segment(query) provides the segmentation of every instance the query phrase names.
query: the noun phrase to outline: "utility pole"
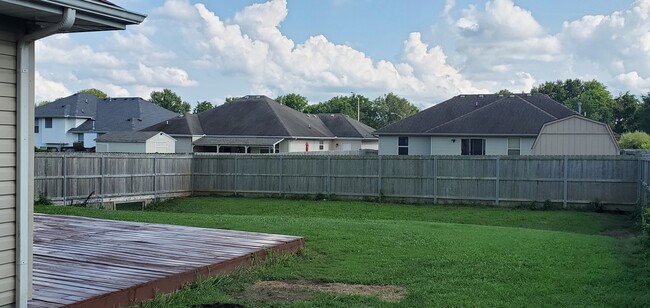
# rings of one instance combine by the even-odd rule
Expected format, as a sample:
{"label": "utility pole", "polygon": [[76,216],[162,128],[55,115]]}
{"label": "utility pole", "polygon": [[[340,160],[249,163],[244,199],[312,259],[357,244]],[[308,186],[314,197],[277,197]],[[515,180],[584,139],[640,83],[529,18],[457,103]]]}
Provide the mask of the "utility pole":
{"label": "utility pole", "polygon": [[360,97],[353,92],[351,92],[352,96],[353,97],[357,96],[357,121],[361,122],[360,121]]}

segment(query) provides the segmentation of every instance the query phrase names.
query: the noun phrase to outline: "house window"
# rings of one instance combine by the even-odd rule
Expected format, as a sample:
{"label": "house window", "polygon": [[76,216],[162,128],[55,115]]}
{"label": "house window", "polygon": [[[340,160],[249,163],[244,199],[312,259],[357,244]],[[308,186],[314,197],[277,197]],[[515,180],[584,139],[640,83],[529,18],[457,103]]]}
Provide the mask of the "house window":
{"label": "house window", "polygon": [[319,150],[324,150],[324,140],[320,140],[319,143]]}
{"label": "house window", "polygon": [[486,140],[484,139],[462,139],[461,142],[461,155],[485,155],[485,150]]}
{"label": "house window", "polygon": [[398,137],[398,155],[408,155],[408,137]]}
{"label": "house window", "polygon": [[45,118],[45,128],[52,128],[52,118]]}
{"label": "house window", "polygon": [[508,155],[520,155],[520,138],[508,138]]}
{"label": "house window", "polygon": [[34,130],[35,133],[39,133],[39,126],[37,125],[35,125]]}
{"label": "house window", "polygon": [[82,142],[84,141],[84,135],[82,134],[77,134],[77,141]]}

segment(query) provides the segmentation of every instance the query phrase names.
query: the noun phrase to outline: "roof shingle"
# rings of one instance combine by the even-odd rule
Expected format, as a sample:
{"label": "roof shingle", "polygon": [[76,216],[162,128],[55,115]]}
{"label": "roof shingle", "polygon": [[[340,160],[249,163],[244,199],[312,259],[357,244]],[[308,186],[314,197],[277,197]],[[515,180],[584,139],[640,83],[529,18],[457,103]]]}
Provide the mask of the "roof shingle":
{"label": "roof shingle", "polygon": [[525,94],[501,95],[496,94],[478,95],[459,95],[439,104],[435,105],[399,122],[394,123],[376,131],[376,135],[405,134],[446,135],[452,134],[475,135],[536,135],[544,123],[577,114],[572,110],[556,102],[547,96],[539,93]]}

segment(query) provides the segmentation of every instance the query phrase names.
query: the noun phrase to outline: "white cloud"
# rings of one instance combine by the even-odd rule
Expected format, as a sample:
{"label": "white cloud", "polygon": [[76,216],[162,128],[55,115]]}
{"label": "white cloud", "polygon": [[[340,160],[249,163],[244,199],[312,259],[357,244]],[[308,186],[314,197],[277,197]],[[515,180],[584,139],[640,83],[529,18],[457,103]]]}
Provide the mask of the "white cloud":
{"label": "white cloud", "polygon": [[63,83],[50,80],[44,77],[37,71],[35,73],[35,98],[37,102],[44,101],[50,101],[54,100],[58,98],[69,96],[71,93]]}
{"label": "white cloud", "polygon": [[650,78],[650,0],[641,0],[634,3],[631,8],[606,15],[588,15],[577,20],[564,23],[562,32],[559,36],[568,52],[572,54],[576,62],[584,62],[591,66],[593,70],[598,71],[605,82],[610,82],[621,90],[631,90],[635,92],[647,93],[649,87],[648,82]]}
{"label": "white cloud", "polygon": [[[197,66],[210,70],[218,70],[222,73],[230,73],[242,76],[253,86],[252,90],[269,93],[292,91],[299,89],[308,89],[313,92],[338,94],[360,89],[374,95],[393,91],[402,95],[426,100],[430,102],[462,92],[485,92],[486,90],[476,88],[455,68],[447,62],[447,57],[440,46],[430,47],[422,41],[419,33],[412,33],[404,43],[403,62],[395,63],[382,60],[375,61],[364,53],[346,45],[333,44],[323,35],[316,35],[299,44],[281,34],[280,25],[288,13],[286,0],[274,0],[264,3],[251,5],[238,12],[231,21],[225,21],[202,4],[194,5],[196,16],[193,20],[199,20],[201,24],[186,24],[182,31],[204,43],[195,44],[196,50],[202,53],[192,62]],[[186,13],[193,12],[188,3],[173,1],[176,8]]]}
{"label": "white cloud", "polygon": [[36,55],[38,62],[72,65],[81,65],[95,67],[105,67],[107,68],[119,66],[123,64],[121,60],[107,52],[98,52],[88,45],[79,45],[72,41],[69,34],[62,34],[52,36],[36,42]]}

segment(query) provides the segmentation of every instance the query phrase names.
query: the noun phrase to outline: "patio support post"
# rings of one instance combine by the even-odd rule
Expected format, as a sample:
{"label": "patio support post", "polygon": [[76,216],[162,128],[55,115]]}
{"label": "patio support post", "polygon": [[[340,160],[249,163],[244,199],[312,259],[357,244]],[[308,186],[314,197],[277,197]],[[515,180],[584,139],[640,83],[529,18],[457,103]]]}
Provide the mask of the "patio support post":
{"label": "patio support post", "polygon": [[29,195],[30,179],[30,162],[33,158],[33,150],[30,146],[30,140],[32,132],[30,128],[33,119],[29,116],[33,107],[31,83],[34,70],[33,63],[33,43],[37,40],[70,29],[74,24],[76,17],[76,10],[67,8],[62,11],[61,20],[57,23],[24,35],[17,43],[16,91],[17,103],[16,109],[17,113],[16,168],[16,247],[17,252],[16,269],[15,306],[20,307],[27,307],[27,303],[30,296],[30,271],[29,267],[31,232]]}

